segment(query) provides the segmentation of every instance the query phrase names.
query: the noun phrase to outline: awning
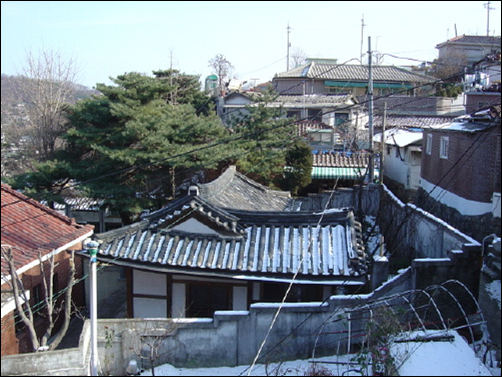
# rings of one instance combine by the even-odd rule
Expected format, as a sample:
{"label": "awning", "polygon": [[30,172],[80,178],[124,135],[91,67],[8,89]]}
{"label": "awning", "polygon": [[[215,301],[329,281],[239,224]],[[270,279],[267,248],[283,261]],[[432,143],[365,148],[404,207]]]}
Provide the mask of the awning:
{"label": "awning", "polygon": [[[369,170],[365,167],[313,167],[312,172],[311,179],[340,179],[359,180],[363,176],[369,174]],[[374,176],[378,177],[378,169],[374,169]]]}

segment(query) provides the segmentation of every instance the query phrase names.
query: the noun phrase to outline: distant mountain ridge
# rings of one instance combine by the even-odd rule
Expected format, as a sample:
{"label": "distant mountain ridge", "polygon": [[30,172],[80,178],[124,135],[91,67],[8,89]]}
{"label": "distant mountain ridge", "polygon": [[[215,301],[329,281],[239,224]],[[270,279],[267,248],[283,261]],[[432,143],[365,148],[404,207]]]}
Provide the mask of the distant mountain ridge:
{"label": "distant mountain ridge", "polygon": [[[16,113],[16,108],[23,103],[25,106],[30,104],[27,96],[23,94],[20,88],[20,82],[23,78],[21,76],[2,74],[1,75],[1,104],[2,122],[8,122],[7,114]],[[75,91],[71,100],[70,103],[73,104],[79,100],[89,97],[93,95],[98,95],[100,92],[94,89],[92,89],[80,84],[75,84]]]}

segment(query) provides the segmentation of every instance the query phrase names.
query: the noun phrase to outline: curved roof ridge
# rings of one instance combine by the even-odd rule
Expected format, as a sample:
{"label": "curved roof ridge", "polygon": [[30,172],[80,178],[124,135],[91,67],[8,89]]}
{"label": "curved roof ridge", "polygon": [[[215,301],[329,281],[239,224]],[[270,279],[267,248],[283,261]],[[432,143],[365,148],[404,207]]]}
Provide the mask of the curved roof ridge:
{"label": "curved roof ridge", "polygon": [[200,195],[204,200],[213,205],[223,208],[248,209],[259,211],[264,210],[276,210],[281,211],[286,209],[291,199],[291,195],[289,191],[284,191],[274,190],[253,180],[245,175],[237,171],[236,166],[232,165],[226,171],[222,173],[220,177],[209,183],[202,184],[198,184]]}

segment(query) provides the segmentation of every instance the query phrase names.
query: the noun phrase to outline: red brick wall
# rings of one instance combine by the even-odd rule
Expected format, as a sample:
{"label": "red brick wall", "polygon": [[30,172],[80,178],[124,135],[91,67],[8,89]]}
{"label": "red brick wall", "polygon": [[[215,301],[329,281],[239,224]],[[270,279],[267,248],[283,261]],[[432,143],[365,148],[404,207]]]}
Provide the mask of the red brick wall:
{"label": "red brick wall", "polygon": [[18,341],[16,337],[15,331],[14,318],[14,311],[13,311],[1,318],[1,356],[13,355],[19,353],[18,346]]}
{"label": "red brick wall", "polygon": [[[435,131],[424,131],[424,144],[422,158],[421,177],[431,183],[439,186],[465,199],[487,203],[491,202],[493,191],[500,192],[500,126],[481,132]],[[449,137],[448,159],[439,158],[441,136]],[[432,147],[432,154],[428,156],[426,143],[431,132],[433,136]]]}
{"label": "red brick wall", "polygon": [[[65,251],[55,255],[55,260],[56,266],[54,271],[57,276],[57,282],[55,288],[61,291],[67,286],[70,263],[69,264],[70,253]],[[9,335],[5,339],[5,349],[17,351],[15,353],[33,352],[30,339],[26,330],[17,334],[17,340],[14,332],[14,339],[11,333],[5,333]],[[43,293],[43,281],[40,272],[40,266],[36,266],[22,274],[22,279],[25,289],[31,291],[37,284],[42,284],[42,295]],[[73,301],[78,310],[84,308],[85,304],[85,299],[84,282],[82,281],[73,286]],[[76,274],[75,279],[76,281],[83,276],[83,265],[82,259],[76,256],[75,261]],[[35,322],[37,333],[41,336],[46,328],[47,322],[42,318],[38,318]],[[2,318],[2,356],[4,351],[4,322]],[[59,329],[62,323],[62,317],[56,322],[55,331]],[[48,277],[49,275],[49,266],[45,263],[45,270]],[[34,302],[33,295],[31,295],[30,302],[33,308]],[[1,289],[9,289],[8,284],[4,284]],[[81,244],[72,248],[77,250],[81,248]],[[65,298],[63,293],[58,300]],[[12,319],[12,326],[14,323],[14,319]],[[45,314],[43,308],[41,312]],[[54,294],[58,293],[54,290]]]}

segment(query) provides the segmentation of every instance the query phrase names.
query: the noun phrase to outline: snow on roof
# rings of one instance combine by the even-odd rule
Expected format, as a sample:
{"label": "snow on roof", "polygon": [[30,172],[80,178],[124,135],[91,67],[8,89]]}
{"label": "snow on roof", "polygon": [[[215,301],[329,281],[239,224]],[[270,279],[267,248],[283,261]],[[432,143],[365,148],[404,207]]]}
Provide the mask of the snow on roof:
{"label": "snow on roof", "polygon": [[[414,131],[396,128],[385,131],[385,135],[384,139],[386,144],[390,145],[394,145],[400,147],[404,147],[421,141],[423,137],[423,133],[420,131]],[[382,133],[374,134],[373,141],[381,143]]]}

